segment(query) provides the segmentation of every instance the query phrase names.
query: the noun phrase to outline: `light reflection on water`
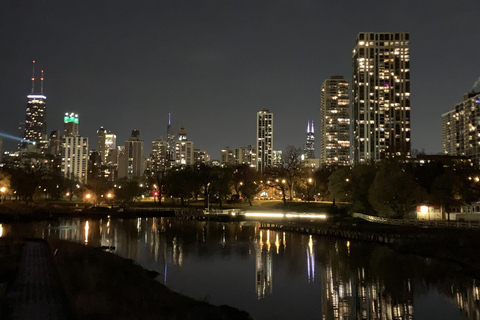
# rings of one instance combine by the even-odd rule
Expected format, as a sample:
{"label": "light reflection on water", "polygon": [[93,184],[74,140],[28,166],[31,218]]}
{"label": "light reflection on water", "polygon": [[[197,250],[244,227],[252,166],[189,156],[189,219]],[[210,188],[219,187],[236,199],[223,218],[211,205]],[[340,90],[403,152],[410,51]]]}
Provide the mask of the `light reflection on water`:
{"label": "light reflection on water", "polygon": [[159,280],[175,291],[219,305],[227,304],[247,311],[256,319],[480,319],[480,287],[473,279],[452,273],[451,268],[434,260],[402,255],[384,247],[358,242],[295,234],[262,229],[258,223],[221,223],[190,221],[179,221],[167,218],[140,218],[129,220],[116,219],[100,220],[69,219],[60,222],[60,226],[49,226],[45,223],[37,226],[37,234],[84,243],[93,246],[115,246],[115,254],[134,260],[147,269],[154,270],[160,274]]}

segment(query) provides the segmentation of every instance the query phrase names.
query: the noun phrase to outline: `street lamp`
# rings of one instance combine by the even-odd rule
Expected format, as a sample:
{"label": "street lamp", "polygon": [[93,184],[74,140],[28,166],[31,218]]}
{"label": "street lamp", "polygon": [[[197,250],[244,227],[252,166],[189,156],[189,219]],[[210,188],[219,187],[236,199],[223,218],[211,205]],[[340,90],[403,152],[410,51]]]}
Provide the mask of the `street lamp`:
{"label": "street lamp", "polygon": [[0,202],[6,199],[5,198],[6,189],[5,187],[1,187],[0,190],[0,191],[2,195],[1,199],[0,197]]}

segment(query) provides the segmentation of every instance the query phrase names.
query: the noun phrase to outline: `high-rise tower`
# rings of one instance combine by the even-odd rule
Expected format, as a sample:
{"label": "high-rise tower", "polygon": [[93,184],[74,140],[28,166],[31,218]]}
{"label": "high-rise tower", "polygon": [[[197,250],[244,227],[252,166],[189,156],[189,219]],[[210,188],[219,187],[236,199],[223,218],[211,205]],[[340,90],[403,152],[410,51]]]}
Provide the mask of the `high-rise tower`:
{"label": "high-rise tower", "polygon": [[350,165],[350,113],[349,82],[342,76],[331,76],[330,79],[326,79],[323,83],[321,89],[320,124],[320,164],[325,165]]}
{"label": "high-rise tower", "polygon": [[258,112],[257,113],[257,129],[256,133],[257,141],[257,169],[262,175],[264,172],[266,167],[272,165],[273,147],[273,114],[269,110],[265,108]]}
{"label": "high-rise tower", "polygon": [[315,159],[315,140],[314,129],[314,125],[313,121],[308,121],[307,124],[307,129],[306,142],[304,146],[304,155],[305,159]]}
{"label": "high-rise tower", "polygon": [[353,130],[353,160],[354,164],[376,161],[385,158],[410,158],[410,66],[409,33],[376,33],[366,32],[358,34],[353,54],[352,110]]}
{"label": "high-rise tower", "polygon": [[32,143],[36,145],[39,150],[46,151],[48,144],[46,126],[46,97],[43,93],[43,70],[41,70],[41,75],[40,80],[41,86],[40,93],[35,93],[35,61],[33,61],[32,78],[31,77],[32,85],[31,94],[27,96],[26,118],[23,138],[26,142],[20,147],[26,147],[27,144]]}
{"label": "high-rise tower", "polygon": [[167,162],[173,163],[175,160],[175,145],[176,141],[175,140],[175,136],[171,123],[171,116],[170,112],[168,116],[167,137],[167,153],[166,158]]}
{"label": "high-rise tower", "polygon": [[442,115],[442,138],[443,152],[448,155],[455,156],[469,156],[476,167],[480,167],[480,127],[477,125],[480,112],[480,93],[476,92],[471,92],[464,95],[462,102],[454,106],[452,110]]}
{"label": "high-rise tower", "polygon": [[143,175],[145,168],[145,163],[143,149],[144,142],[141,138],[138,130],[133,130],[131,135],[125,143],[124,148],[124,153],[120,160],[119,158],[118,178],[124,178],[131,179],[140,177]]}
{"label": "high-rise tower", "polygon": [[79,123],[78,114],[72,113],[65,113],[64,120],[64,135],[67,136],[75,136],[79,135],[78,125]]}
{"label": "high-rise tower", "polygon": [[62,139],[61,156],[61,171],[65,178],[83,183],[87,183],[88,161],[88,138],[79,136],[78,125],[79,123],[77,114],[71,113],[67,113],[64,119],[64,135]]}

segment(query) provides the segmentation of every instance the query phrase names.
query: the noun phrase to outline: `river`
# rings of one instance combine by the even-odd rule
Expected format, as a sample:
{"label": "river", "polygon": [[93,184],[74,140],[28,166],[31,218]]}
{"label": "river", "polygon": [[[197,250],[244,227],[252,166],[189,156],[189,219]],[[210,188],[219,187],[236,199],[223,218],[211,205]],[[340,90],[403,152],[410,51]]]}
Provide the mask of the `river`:
{"label": "river", "polygon": [[87,220],[78,218],[61,220],[57,223],[45,222],[35,224],[34,231],[38,237],[52,237],[79,242],[94,246],[112,246],[114,253],[126,258],[132,259],[145,268],[159,273],[158,280],[174,291],[218,305],[227,304],[249,312],[255,319],[441,319],[480,319],[480,286],[474,279],[457,273],[455,267],[436,260],[397,253],[384,246],[374,245],[369,243],[260,229],[259,222],[244,222],[226,223],[155,218]]}

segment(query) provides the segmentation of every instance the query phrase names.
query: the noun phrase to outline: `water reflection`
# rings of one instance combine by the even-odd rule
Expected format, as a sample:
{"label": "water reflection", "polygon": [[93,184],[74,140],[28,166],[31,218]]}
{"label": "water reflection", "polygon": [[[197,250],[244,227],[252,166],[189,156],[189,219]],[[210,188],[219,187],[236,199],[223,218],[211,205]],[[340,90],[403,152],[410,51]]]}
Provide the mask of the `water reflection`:
{"label": "water reflection", "polygon": [[220,223],[173,220],[169,218],[139,218],[131,220],[64,220],[57,226],[39,225],[37,233],[96,246],[114,246],[117,254],[134,260],[146,268],[157,271],[160,275],[159,279],[173,289],[198,299],[205,300],[217,304],[228,304],[249,311],[255,319],[278,318],[325,319],[406,319],[476,319],[480,319],[480,286],[472,279],[455,273],[450,266],[431,259],[401,255],[387,248],[360,242],[355,242],[260,229],[258,223]]}

